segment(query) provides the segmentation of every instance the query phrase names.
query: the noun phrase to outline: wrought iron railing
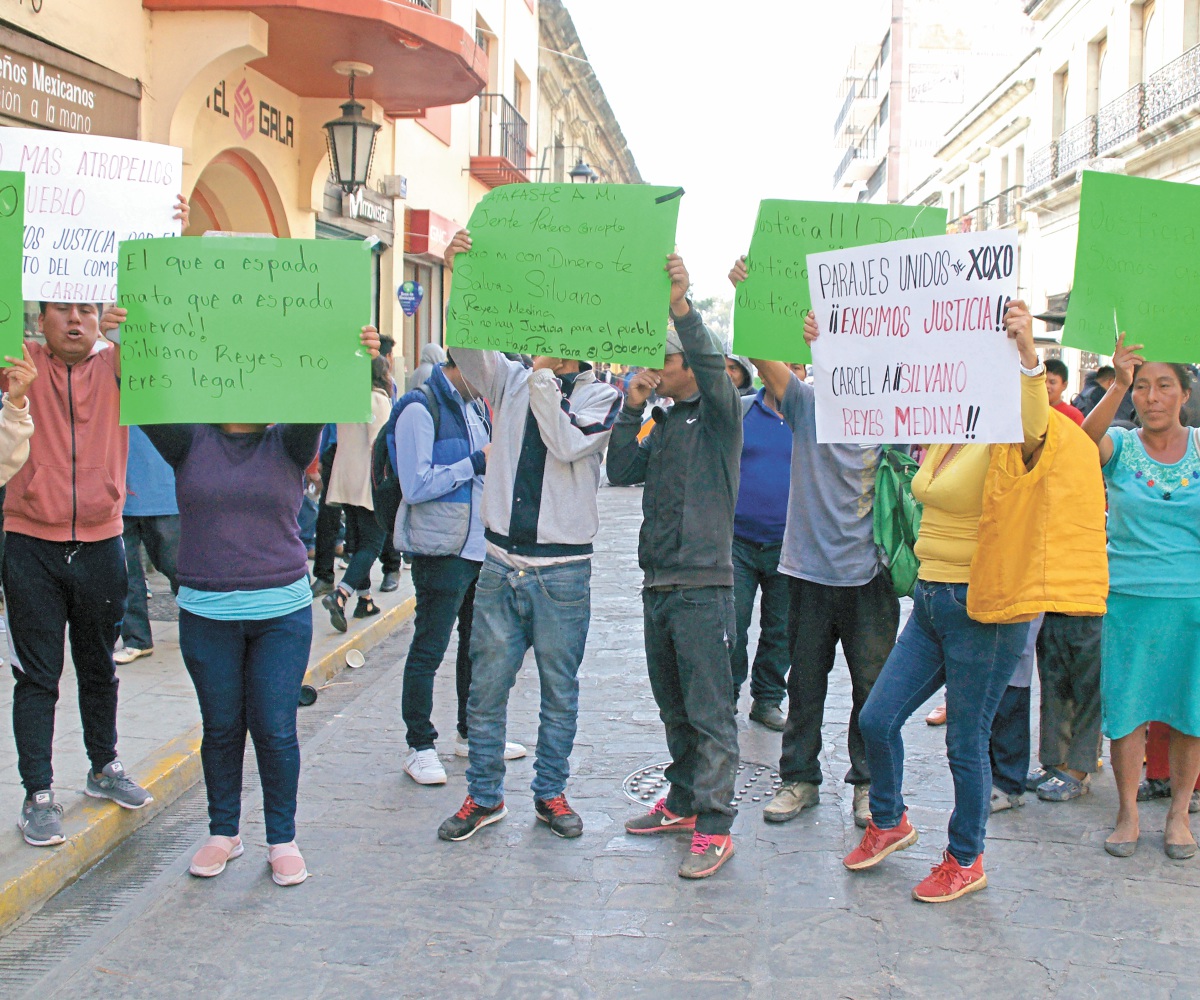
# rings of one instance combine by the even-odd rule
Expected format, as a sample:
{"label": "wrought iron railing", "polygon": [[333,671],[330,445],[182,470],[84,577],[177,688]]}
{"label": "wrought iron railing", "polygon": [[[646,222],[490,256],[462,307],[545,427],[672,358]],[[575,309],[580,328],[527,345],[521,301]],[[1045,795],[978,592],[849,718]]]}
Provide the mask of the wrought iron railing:
{"label": "wrought iron railing", "polygon": [[1097,139],[1096,144],[1097,154],[1102,154],[1135,137],[1143,128],[1143,112],[1145,96],[1145,87],[1140,83],[1101,109],[1097,114]]}
{"label": "wrought iron railing", "polygon": [[1058,153],[1057,168],[1060,175],[1068,172],[1096,156],[1097,140],[1097,115],[1090,115],[1081,122],[1063,132],[1058,138]]}
{"label": "wrought iron railing", "polygon": [[857,143],[847,149],[834,173],[834,186],[838,184],[850,165],[855,159],[866,158],[874,158],[876,151],[876,140],[874,134],[868,134]]}
{"label": "wrought iron railing", "polygon": [[1035,189],[1046,185],[1058,175],[1057,165],[1058,147],[1057,141],[1054,141],[1030,155],[1026,167],[1026,180],[1028,189]]}
{"label": "wrought iron railing", "polygon": [[504,96],[497,94],[481,94],[480,99],[480,111],[477,155],[482,157],[501,156],[522,170],[528,166],[528,123]]}
{"label": "wrought iron railing", "polygon": [[1019,220],[1021,213],[1020,199],[1024,190],[1022,186],[1017,185],[1008,188],[992,198],[983,202],[971,213],[975,219],[974,229],[979,230],[988,230],[1002,228]]}
{"label": "wrought iron railing", "polygon": [[857,95],[856,81],[850,79],[844,102],[835,120],[834,131],[835,137],[839,135],[852,106]]}
{"label": "wrought iron railing", "polygon": [[1151,75],[1145,84],[1145,107],[1142,128],[1147,129],[1200,102],[1200,46],[1196,46]]}

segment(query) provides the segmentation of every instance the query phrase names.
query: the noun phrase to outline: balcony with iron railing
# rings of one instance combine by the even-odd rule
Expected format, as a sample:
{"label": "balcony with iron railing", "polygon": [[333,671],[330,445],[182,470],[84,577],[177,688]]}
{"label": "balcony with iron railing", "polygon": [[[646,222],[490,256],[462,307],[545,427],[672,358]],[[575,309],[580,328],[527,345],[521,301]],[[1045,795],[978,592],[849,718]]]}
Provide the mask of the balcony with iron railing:
{"label": "balcony with iron railing", "polygon": [[948,221],[947,233],[957,233],[1001,229],[1019,222],[1022,216],[1020,201],[1024,191],[1023,186],[1015,185],[988,199],[958,218]]}
{"label": "balcony with iron railing", "polygon": [[528,142],[528,123],[511,102],[501,95],[484,93],[479,98],[479,117],[475,148],[470,159],[470,175],[490,189],[503,184],[528,182],[530,157]]}
{"label": "balcony with iron railing", "polygon": [[1117,149],[1183,113],[1200,109],[1200,46],[1196,46],[1151,75],[1144,84],[1138,84],[1080,123],[1063,132],[1056,140],[1031,155],[1027,167],[1027,188],[1032,191],[1071,173],[1091,159]]}
{"label": "balcony with iron railing", "polygon": [[875,135],[869,133],[857,143],[848,148],[835,170],[833,183],[835,187],[844,181],[850,182],[867,179],[879,165],[880,159]]}

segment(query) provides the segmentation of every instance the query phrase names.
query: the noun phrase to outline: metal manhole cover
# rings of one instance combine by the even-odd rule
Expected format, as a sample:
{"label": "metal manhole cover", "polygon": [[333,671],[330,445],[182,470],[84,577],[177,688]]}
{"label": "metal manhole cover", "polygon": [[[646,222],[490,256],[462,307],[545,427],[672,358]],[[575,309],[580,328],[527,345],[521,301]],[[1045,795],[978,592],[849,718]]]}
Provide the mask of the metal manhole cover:
{"label": "metal manhole cover", "polygon": [[[778,773],[770,765],[744,760],[739,763],[735,784],[735,792],[732,806],[742,806],[769,801],[782,783]],[[637,803],[652,803],[665,796],[669,785],[664,773],[671,762],[667,761],[642,768],[627,776],[623,782],[623,793]]]}

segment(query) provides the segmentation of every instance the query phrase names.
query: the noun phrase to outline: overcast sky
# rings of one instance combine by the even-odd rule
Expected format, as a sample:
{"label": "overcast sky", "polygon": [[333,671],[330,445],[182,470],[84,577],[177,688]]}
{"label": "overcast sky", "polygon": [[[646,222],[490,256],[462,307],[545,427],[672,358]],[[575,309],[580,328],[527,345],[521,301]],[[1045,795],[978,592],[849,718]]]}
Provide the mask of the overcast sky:
{"label": "overcast sky", "polygon": [[833,167],[831,144],[835,96],[855,41],[851,11],[860,0],[820,3],[813,0],[761,0],[740,3],[709,0],[565,0],[587,54],[599,78],[645,181],[685,187],[677,244],[687,262],[697,297],[732,295],[725,276],[735,257],[747,249],[760,198],[830,198]]}

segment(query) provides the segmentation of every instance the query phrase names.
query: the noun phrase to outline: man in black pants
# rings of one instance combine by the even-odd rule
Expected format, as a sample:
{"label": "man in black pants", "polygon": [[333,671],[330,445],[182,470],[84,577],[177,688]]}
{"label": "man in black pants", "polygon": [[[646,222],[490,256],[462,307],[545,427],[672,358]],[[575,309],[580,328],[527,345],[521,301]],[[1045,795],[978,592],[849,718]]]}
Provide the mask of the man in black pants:
{"label": "man in black pants", "polygon": [[[732,803],[739,753],[730,652],[736,633],[733,594],[733,524],[742,440],[741,398],[726,373],[723,350],[686,298],[690,280],[682,260],[674,254],[667,259],[675,333],[668,336],[666,361],[661,371],[646,370],[633,379],[611,436],[606,473],[614,486],[645,482],[638,560],[645,573],[643,593],[645,642],[649,676],[673,761],[666,772],[671,792],[648,814],[626,822],[628,833],[691,832],[692,845],[678,872],[682,878],[702,878],[713,874],[735,853],[730,831],[736,813]],[[675,401],[668,411],[655,410],[656,429],[642,445],[637,440],[646,401],[654,391]]]}

